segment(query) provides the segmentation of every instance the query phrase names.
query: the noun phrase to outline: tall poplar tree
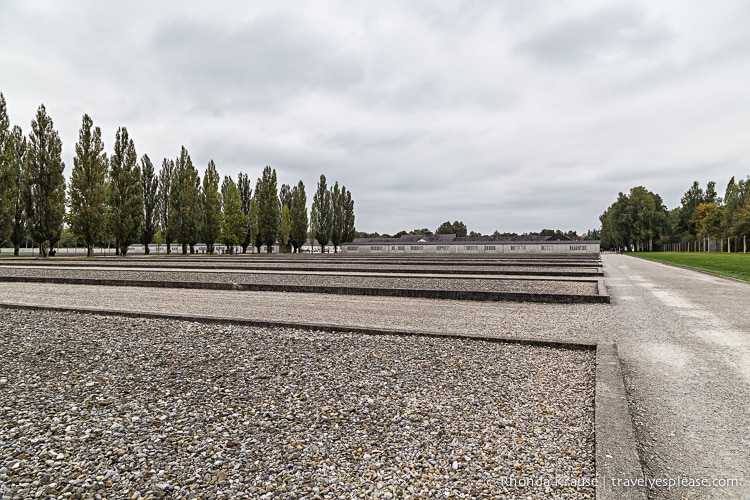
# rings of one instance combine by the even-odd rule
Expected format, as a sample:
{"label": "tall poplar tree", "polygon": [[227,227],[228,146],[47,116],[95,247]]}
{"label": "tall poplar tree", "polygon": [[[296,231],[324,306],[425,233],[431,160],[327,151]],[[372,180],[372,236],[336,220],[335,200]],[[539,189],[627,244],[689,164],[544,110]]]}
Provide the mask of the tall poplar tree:
{"label": "tall poplar tree", "polygon": [[141,175],[140,179],[143,204],[143,209],[141,229],[141,242],[144,246],[144,251],[146,255],[150,255],[150,250],[149,246],[157,230],[159,218],[159,201],[158,190],[159,180],[157,176],[152,162],[148,156],[144,154],[141,159]]}
{"label": "tall poplar tree", "polygon": [[308,216],[306,204],[307,202],[304,184],[300,179],[296,187],[292,188],[291,199],[290,214],[292,226],[290,234],[290,242],[297,253],[299,253],[301,248],[304,244],[307,237],[308,223]]}
{"label": "tall poplar tree", "polygon": [[288,205],[282,205],[281,215],[280,232],[280,239],[284,252],[288,252],[290,237],[292,226],[292,222],[290,213],[290,209]]}
{"label": "tall poplar tree", "polygon": [[25,178],[25,160],[28,149],[28,142],[21,128],[17,125],[13,127],[10,139],[10,171],[11,173],[9,185],[14,193],[13,198],[12,216],[10,240],[14,248],[14,255],[18,256],[20,252],[20,247],[25,241],[27,232],[25,198],[24,192],[26,183]]}
{"label": "tall poplar tree", "polygon": [[331,194],[328,189],[325,176],[321,175],[318,183],[317,190],[313,198],[312,209],[313,214],[311,228],[315,238],[321,246],[321,253],[325,253],[325,247],[331,241],[332,227],[332,211]]}
{"label": "tall poplar tree", "polygon": [[116,255],[126,256],[130,244],[138,240],[143,213],[143,197],[140,179],[141,175],[140,168],[137,163],[137,156],[133,140],[129,136],[126,127],[120,127],[116,134],[114,149],[110,162],[108,190],[108,208],[109,230],[115,241]]}
{"label": "tall poplar tree", "polygon": [[221,232],[222,204],[221,196],[219,190],[219,182],[220,178],[213,160],[210,160],[203,178],[202,189],[200,198],[201,202],[202,221],[201,222],[201,233],[203,242],[207,245],[207,251],[210,255],[214,253],[215,242],[219,239]]}
{"label": "tall poplar tree", "polygon": [[87,257],[92,257],[94,244],[102,239],[106,227],[107,205],[107,159],[99,127],[94,127],[92,119],[84,113],[78,141],[75,146],[74,166],[72,170],[69,190],[70,212],[68,219],[71,231],[85,244],[87,251]]}
{"label": "tall poplar tree", "polygon": [[278,196],[276,171],[269,166],[266,166],[263,172],[262,178],[257,180],[256,189],[256,197],[258,205],[259,214],[258,223],[258,231],[261,242],[266,245],[267,253],[271,253],[273,244],[275,243],[279,235],[281,220],[280,205]]}
{"label": "tall poplar tree", "polygon": [[194,245],[199,236],[200,220],[199,189],[200,181],[198,171],[194,166],[189,154],[184,146],[182,146],[180,155],[175,162],[175,168],[170,196],[170,221],[173,225],[175,238],[182,246],[182,253],[186,255],[190,245],[190,252],[194,254]]}
{"label": "tall poplar tree", "polygon": [[245,217],[246,222],[245,233],[240,241],[243,253],[247,253],[247,248],[254,245],[254,238],[251,239],[250,235],[249,218],[250,204],[253,197],[252,187],[250,179],[248,175],[243,173],[239,173],[236,185],[240,193],[241,203],[241,209]]}
{"label": "tall poplar tree", "polygon": [[344,206],[342,192],[337,181],[336,181],[330,190],[331,208],[331,241],[334,246],[334,252],[337,253],[343,239],[344,227]]}
{"label": "tall poplar tree", "polygon": [[159,173],[158,186],[158,215],[159,223],[164,241],[167,249],[167,254],[171,254],[171,245],[174,240],[174,229],[172,221],[170,208],[171,198],[171,190],[174,174],[174,161],[170,159],[164,158],[161,169]]}
{"label": "tall poplar tree", "polygon": [[63,174],[65,167],[61,157],[62,145],[58,132],[54,128],[53,120],[48,116],[44,105],[40,105],[35,118],[31,123],[31,131],[29,137],[28,149],[25,159],[25,172],[24,195],[28,229],[31,237],[39,246],[39,257],[46,257],[59,239],[62,230],[65,208],[66,183]]}
{"label": "tall poplar tree", "polygon": [[354,202],[350,192],[344,186],[342,189],[342,200],[344,213],[343,228],[343,235],[342,242],[351,242],[355,238],[356,232],[355,225]]}
{"label": "tall poplar tree", "polygon": [[13,157],[13,145],[9,119],[4,95],[0,92],[0,248],[6,240],[8,240],[11,232],[12,222],[12,217],[15,195],[14,190],[12,161]]}
{"label": "tall poplar tree", "polygon": [[250,200],[247,230],[248,238],[252,243],[252,245],[257,247],[257,252],[260,253],[260,239],[258,238],[259,232],[259,209],[258,204],[255,198]]}
{"label": "tall poplar tree", "polygon": [[240,190],[234,182],[229,176],[225,176],[222,186],[221,192],[222,198],[222,209],[221,240],[227,247],[228,253],[234,254],[234,247],[239,244],[245,238],[247,231],[247,226],[246,215],[242,212]]}

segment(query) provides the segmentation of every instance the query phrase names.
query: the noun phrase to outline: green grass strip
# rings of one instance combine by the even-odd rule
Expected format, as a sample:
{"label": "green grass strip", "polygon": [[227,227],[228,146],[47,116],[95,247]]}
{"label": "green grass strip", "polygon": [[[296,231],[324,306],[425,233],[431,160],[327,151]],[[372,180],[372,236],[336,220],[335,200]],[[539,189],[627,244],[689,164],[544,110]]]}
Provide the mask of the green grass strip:
{"label": "green grass strip", "polygon": [[649,260],[691,269],[717,274],[750,282],[750,253],[733,253],[679,252],[636,252],[629,255]]}

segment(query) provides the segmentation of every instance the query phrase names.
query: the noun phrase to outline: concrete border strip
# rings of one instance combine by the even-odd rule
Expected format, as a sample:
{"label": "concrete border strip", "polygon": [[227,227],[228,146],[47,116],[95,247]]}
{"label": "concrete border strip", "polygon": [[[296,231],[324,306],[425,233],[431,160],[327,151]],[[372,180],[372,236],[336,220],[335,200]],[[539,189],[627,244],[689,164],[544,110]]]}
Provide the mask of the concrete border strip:
{"label": "concrete border strip", "polygon": [[631,416],[628,409],[623,376],[616,343],[602,343],[597,345],[596,358],[596,407],[595,424],[596,446],[596,467],[597,480],[596,497],[601,500],[618,499],[647,499],[643,472],[636,449],[636,443]]}
{"label": "concrete border strip", "polygon": [[530,302],[549,303],[609,303],[609,296],[601,293],[600,279],[584,281],[594,284],[596,292],[591,294],[544,293],[522,292],[445,290],[425,289],[353,287],[349,286],[330,286],[217,282],[167,281],[51,277],[29,276],[0,276],[0,282],[19,283],[40,283],[101,286],[118,286],[185,289],[202,289],[234,291],[302,293],[319,293],[345,295],[381,296],[396,297],[421,298],[449,300]]}

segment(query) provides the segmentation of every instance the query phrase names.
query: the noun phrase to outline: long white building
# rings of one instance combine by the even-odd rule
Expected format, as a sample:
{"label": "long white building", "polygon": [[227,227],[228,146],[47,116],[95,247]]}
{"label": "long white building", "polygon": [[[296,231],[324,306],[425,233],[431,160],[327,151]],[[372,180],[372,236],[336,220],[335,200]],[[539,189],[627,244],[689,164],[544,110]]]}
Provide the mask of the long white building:
{"label": "long white building", "polygon": [[425,234],[423,235],[404,235],[399,238],[357,238],[350,242],[342,244],[341,250],[345,253],[370,254],[528,254],[598,254],[600,250],[600,241],[578,240],[559,234],[549,236],[491,237],[458,237],[454,234]]}

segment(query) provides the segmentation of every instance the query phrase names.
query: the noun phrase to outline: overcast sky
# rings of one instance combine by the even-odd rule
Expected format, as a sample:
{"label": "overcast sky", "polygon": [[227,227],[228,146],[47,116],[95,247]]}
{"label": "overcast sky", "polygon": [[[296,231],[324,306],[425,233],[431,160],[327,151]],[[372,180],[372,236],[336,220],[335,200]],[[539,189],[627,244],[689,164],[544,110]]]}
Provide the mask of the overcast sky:
{"label": "overcast sky", "polygon": [[579,231],[600,227],[598,217],[620,193],[640,184],[662,196],[668,208],[675,208],[693,181],[715,180],[721,195],[730,177],[745,178],[750,172],[750,5],[746,0],[602,1],[519,0],[515,1],[202,1],[0,0],[0,90],[5,96],[11,121],[27,131],[39,105],[43,103],[61,136],[68,178],[83,113],[88,113],[102,130],[107,152],[111,152],[117,127],[126,125],[139,155],[148,154],[156,166],[177,155],[184,144],[202,176],[208,161],[213,158],[221,175],[260,177],[265,164],[276,169],[280,184],[304,181],[310,202],[320,174],[347,187],[354,195],[357,230],[386,233],[425,227],[434,229],[445,220],[461,220],[474,232],[528,232],[548,228]]}

